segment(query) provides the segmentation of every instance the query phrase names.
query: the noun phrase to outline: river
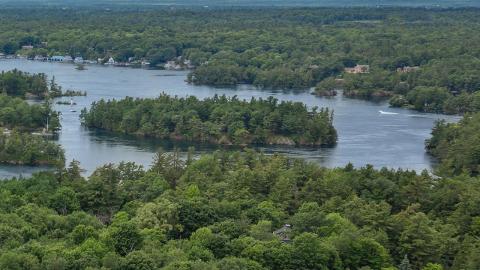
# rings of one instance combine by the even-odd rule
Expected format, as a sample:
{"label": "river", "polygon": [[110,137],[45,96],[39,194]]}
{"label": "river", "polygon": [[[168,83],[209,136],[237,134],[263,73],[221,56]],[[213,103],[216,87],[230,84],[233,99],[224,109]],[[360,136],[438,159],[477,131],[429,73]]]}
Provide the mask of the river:
{"label": "river", "polygon": [[[261,90],[249,85],[243,85],[233,88],[218,88],[206,86],[194,86],[185,82],[187,72],[179,71],[150,70],[89,65],[86,70],[76,70],[74,64],[52,63],[15,59],[11,60],[0,60],[0,70],[8,71],[15,68],[32,73],[42,72],[55,77],[56,81],[65,89],[85,90],[89,94],[85,97],[75,97],[76,106],[55,105],[62,115],[61,121],[62,129],[57,142],[65,149],[67,163],[74,159],[79,160],[87,176],[97,167],[107,163],[117,163],[121,161],[133,161],[148,167],[151,163],[154,153],[161,148],[167,151],[176,147],[186,151],[188,144],[117,135],[104,132],[88,130],[80,125],[79,115],[82,108],[87,107],[94,101],[102,99],[120,99],[126,96],[137,97],[155,97],[164,92],[170,95],[184,96],[191,95],[201,98],[210,97],[216,94],[231,96],[236,95],[240,98],[245,99],[273,96],[280,100],[287,100],[303,102],[309,106],[327,107],[334,110],[334,124],[339,136],[337,147],[329,148],[259,147],[267,153],[277,152],[319,163],[323,166],[332,167],[345,166],[349,161],[356,166],[371,164],[377,168],[383,167],[422,170],[431,170],[435,161],[424,152],[424,142],[430,135],[431,129],[437,119],[456,121],[460,117],[421,113],[405,109],[389,108],[388,102],[375,102],[346,98],[339,96],[331,98],[315,97],[307,91],[285,91]],[[0,165],[0,179],[23,175],[27,176],[33,172],[45,168]],[[212,151],[215,146],[195,145],[197,153]],[[68,102],[70,98],[59,98]],[[384,115],[378,111],[390,112]]]}

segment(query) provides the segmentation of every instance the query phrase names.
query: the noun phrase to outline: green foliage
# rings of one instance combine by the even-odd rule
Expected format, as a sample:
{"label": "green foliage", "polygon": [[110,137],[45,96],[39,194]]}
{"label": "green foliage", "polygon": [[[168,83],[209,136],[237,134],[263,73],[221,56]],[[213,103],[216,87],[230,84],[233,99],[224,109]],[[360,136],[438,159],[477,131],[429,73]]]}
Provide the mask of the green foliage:
{"label": "green foliage", "polygon": [[266,100],[252,98],[249,102],[240,100],[236,97],[216,96],[202,100],[192,97],[183,98],[173,97],[163,94],[155,99],[138,99],[128,98],[120,100],[102,101],[93,103],[89,111],[83,110],[81,116],[84,122],[88,127],[104,129],[119,132],[171,139],[241,145],[248,144],[286,144],[309,145],[332,145],[336,143],[337,135],[332,123],[333,114],[327,109],[317,109],[309,110],[302,103],[286,102],[280,102],[272,97]]}
{"label": "green foliage", "polygon": [[[47,140],[40,136],[23,133],[13,132],[9,134],[3,134],[3,130],[0,129],[0,163],[31,165],[45,165],[64,166],[65,160],[63,149],[55,143]],[[62,209],[61,211],[75,210],[75,202],[66,202],[66,200],[71,200],[75,198],[65,198],[65,196],[72,195],[71,194],[56,194],[57,197],[52,197],[52,203]],[[64,202],[62,202],[62,197],[64,197]],[[68,190],[63,191],[68,193]]]}
{"label": "green foliage", "polygon": [[23,130],[38,130],[46,127],[47,121],[48,118],[49,130],[56,130],[60,128],[59,116],[58,112],[53,111],[49,104],[43,105],[30,105],[25,101],[19,98],[16,98],[0,94],[0,127],[7,128],[15,128]]}
{"label": "green foliage", "polygon": [[441,160],[441,164],[439,169],[441,174],[452,175],[456,175],[462,173],[466,173],[472,175],[478,175],[480,172],[480,121],[480,113],[468,114],[458,123],[447,123],[441,121],[437,123],[432,132],[432,138],[427,141],[426,146],[427,151]]}
{"label": "green foliage", "polygon": [[[79,175],[76,163],[57,172],[39,173],[28,179],[0,181],[0,268],[5,269],[248,269],[254,270],[275,269],[285,270],[302,269],[394,269],[395,265],[401,269],[478,269],[478,238],[480,234],[480,183],[478,179],[465,177],[435,179],[426,174],[419,175],[409,171],[366,168],[325,169],[313,164],[276,155],[269,156],[249,151],[243,153],[216,152],[182,164],[178,155],[162,154],[163,160],[147,171],[131,162],[105,166],[98,169],[87,180]],[[289,239],[282,238],[275,231],[290,223]],[[158,186],[145,194],[136,191],[151,185]],[[290,196],[279,196],[279,191],[294,190]],[[170,185],[164,180],[167,175],[176,185]]]}
{"label": "green foliage", "polygon": [[49,90],[49,88],[46,75],[42,73],[36,74],[32,74],[26,73],[15,69],[7,72],[2,72],[0,75],[0,92],[5,94],[11,96],[25,97],[26,94],[34,95],[38,97],[47,97]]}
{"label": "green foliage", "polygon": [[[133,64],[139,64],[143,60],[149,61],[152,67],[162,67],[166,61],[183,62],[188,59],[195,67],[188,76],[189,81],[196,84],[223,85],[253,84],[263,88],[280,88],[284,89],[317,87],[317,94],[331,95],[333,78],[343,76],[346,96],[368,98],[389,97],[395,94],[405,96],[418,87],[429,87],[446,89],[449,97],[432,107],[415,106],[424,111],[442,110],[449,113],[466,112],[478,109],[471,94],[480,89],[480,77],[477,71],[480,65],[479,36],[479,11],[475,9],[350,8],[242,9],[158,9],[152,10],[125,9],[108,11],[92,9],[47,9],[36,10],[25,9],[5,9],[0,18],[0,51],[7,54],[41,55],[45,56],[60,55],[81,56],[85,59],[111,58],[124,62],[133,59]],[[352,67],[358,64],[370,64],[370,74],[343,74],[344,67]],[[28,51],[20,49],[26,44],[35,47]],[[419,101],[413,97],[412,105]],[[461,92],[466,96],[456,98]]]}

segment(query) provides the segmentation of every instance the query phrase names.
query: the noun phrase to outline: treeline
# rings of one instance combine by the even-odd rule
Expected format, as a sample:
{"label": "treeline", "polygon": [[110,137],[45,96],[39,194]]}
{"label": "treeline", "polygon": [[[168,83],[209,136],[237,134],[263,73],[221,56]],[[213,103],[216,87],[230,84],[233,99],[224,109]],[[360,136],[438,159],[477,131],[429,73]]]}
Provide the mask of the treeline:
{"label": "treeline", "polygon": [[411,171],[375,170],[369,166],[355,170],[350,164],[344,168],[332,169],[321,168],[316,165],[279,156],[267,156],[247,151],[243,153],[218,152],[193,160],[189,158],[185,161],[176,154],[158,154],[151,168],[147,170],[133,163],[100,166],[87,180],[81,176],[78,163],[74,162],[68,168],[55,173],[39,173],[28,179],[0,181],[0,216],[0,269],[126,269],[130,270],[171,269],[227,270],[236,269],[370,269],[475,270],[480,266],[480,248],[478,244],[480,219],[479,210],[480,180],[472,177],[432,178],[427,173],[417,174]]}
{"label": "treeline", "polygon": [[439,169],[440,173],[447,175],[463,174],[477,176],[480,172],[480,113],[468,114],[458,123],[448,123],[441,121],[437,123],[432,132],[432,138],[428,140],[426,145],[427,151],[438,158],[441,162]]}
{"label": "treeline", "polygon": [[45,73],[34,73],[32,74],[15,69],[8,71],[2,71],[0,74],[0,93],[21,98],[32,98],[45,99],[66,96],[85,96],[86,92],[71,90],[63,91],[61,86],[57,84],[53,76],[49,82]]}
{"label": "treeline", "polygon": [[0,127],[7,128],[14,128],[25,131],[40,130],[47,127],[47,120],[48,122],[50,130],[56,130],[60,128],[59,114],[51,109],[50,104],[28,104],[26,101],[19,98],[3,95],[0,94]]}
{"label": "treeline", "polygon": [[26,95],[30,95],[43,98],[43,97],[47,96],[50,89],[47,81],[47,77],[44,73],[32,74],[24,72],[15,69],[8,72],[2,71],[0,74],[0,92],[7,95],[21,97],[25,97]]}
{"label": "treeline", "polygon": [[[32,74],[13,69],[15,70],[0,73],[0,163],[5,163],[15,165],[47,165],[64,167],[64,153],[60,146],[40,136],[29,134],[33,132],[55,132],[60,128],[59,113],[53,110],[50,102],[50,98],[61,92],[61,88],[59,88],[53,79],[49,84],[47,81],[47,77],[44,73]],[[43,99],[43,104],[30,104],[23,99],[28,97],[33,97]]]}
{"label": "treeline", "polygon": [[477,112],[480,108],[478,95],[477,91],[480,90],[480,75],[476,72],[480,67],[480,59],[476,56],[468,57],[460,57],[453,59],[447,58],[440,60],[434,60],[420,67],[406,71],[389,71],[373,70],[367,74],[351,74],[345,75],[341,86],[336,85],[337,88],[343,88],[347,96],[367,98],[382,97],[391,97],[390,104],[395,107],[405,107],[427,112],[436,112],[452,114],[460,114],[470,112]]}
{"label": "treeline", "polygon": [[37,135],[32,135],[25,133],[14,132],[10,133],[0,129],[0,163],[3,163],[15,165],[49,165],[63,167],[65,162],[64,153],[60,146]]}
{"label": "treeline", "polygon": [[[343,75],[344,67],[353,67],[358,64],[370,65],[370,73],[346,76],[345,80],[351,81],[348,91],[352,96],[368,97],[377,92],[387,97],[393,94],[404,95],[417,87],[444,87],[454,97],[461,92],[470,93],[477,91],[480,80],[478,74],[480,51],[477,45],[480,41],[480,11],[476,9],[348,8],[246,9],[161,9],[145,11],[74,9],[9,10],[0,14],[0,48],[6,54],[21,53],[31,55],[60,55],[81,56],[86,59],[107,59],[111,57],[120,62],[147,60],[154,68],[168,61],[190,61],[196,68],[188,75],[191,83],[217,85],[253,84],[265,88],[306,88],[314,86],[326,79]],[[407,67],[420,67],[416,72],[401,74],[396,69]],[[438,111],[430,104],[419,109],[427,111]],[[446,112],[463,111],[463,105],[451,108]],[[409,105],[420,102],[414,98],[408,98]]]}
{"label": "treeline", "polygon": [[249,101],[243,101],[236,97],[216,96],[202,100],[192,96],[184,98],[174,97],[163,94],[155,99],[140,99],[126,98],[118,101],[114,100],[94,102],[89,110],[83,109],[81,116],[82,120],[87,127],[98,128],[111,131],[170,139],[227,144],[243,145],[248,144],[274,144],[330,146],[336,144],[337,134],[333,126],[333,113],[326,109],[313,108],[309,111],[304,104],[296,102],[280,102],[272,97],[265,100],[253,98]]}

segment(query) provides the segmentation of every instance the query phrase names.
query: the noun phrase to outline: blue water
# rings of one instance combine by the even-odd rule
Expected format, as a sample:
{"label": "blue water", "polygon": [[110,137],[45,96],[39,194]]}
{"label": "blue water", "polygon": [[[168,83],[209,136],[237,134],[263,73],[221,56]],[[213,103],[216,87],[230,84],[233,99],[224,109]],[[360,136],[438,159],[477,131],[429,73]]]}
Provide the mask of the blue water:
{"label": "blue water", "polygon": [[[79,160],[87,175],[97,167],[107,163],[117,163],[121,161],[133,161],[148,167],[155,152],[161,148],[167,150],[177,147],[186,151],[189,144],[138,138],[130,136],[122,136],[86,129],[80,125],[79,116],[81,109],[90,105],[93,101],[101,99],[122,98],[126,96],[139,97],[155,97],[164,92],[171,95],[183,96],[192,95],[202,98],[210,97],[216,94],[232,96],[236,95],[243,99],[273,96],[280,100],[287,100],[303,102],[309,106],[327,107],[335,111],[334,124],[338,132],[339,138],[337,147],[328,148],[260,147],[259,149],[269,153],[278,152],[316,162],[327,167],[345,166],[349,161],[356,166],[371,164],[378,168],[383,167],[422,170],[431,170],[434,162],[424,151],[424,142],[429,136],[435,121],[441,119],[456,121],[460,117],[421,113],[404,109],[390,108],[386,102],[373,102],[346,98],[339,96],[332,98],[315,97],[307,91],[284,91],[260,90],[248,85],[244,85],[233,88],[218,88],[206,86],[194,86],[185,82],[187,72],[180,71],[169,71],[108,67],[95,65],[87,66],[87,70],[80,71],[70,64],[17,60],[0,60],[0,70],[10,70],[14,68],[30,72],[42,72],[55,77],[56,81],[66,89],[84,90],[88,92],[88,96],[73,98],[77,105],[73,107],[77,112],[71,112],[71,106],[56,105],[56,109],[62,113],[62,129],[59,135],[58,143],[65,149],[67,163],[73,159]],[[33,169],[24,167],[15,168],[0,166],[0,178],[10,177],[19,172],[23,174]],[[210,152],[217,147],[204,145],[194,145],[198,153]],[[378,111],[392,112],[397,114],[383,114]]]}

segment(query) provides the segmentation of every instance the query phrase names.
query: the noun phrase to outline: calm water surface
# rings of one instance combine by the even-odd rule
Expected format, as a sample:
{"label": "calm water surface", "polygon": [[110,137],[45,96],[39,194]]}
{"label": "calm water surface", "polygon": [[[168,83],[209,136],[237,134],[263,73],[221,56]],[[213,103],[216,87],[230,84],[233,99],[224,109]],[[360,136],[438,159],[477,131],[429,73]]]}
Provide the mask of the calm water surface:
{"label": "calm water surface", "polygon": [[[210,97],[216,94],[231,96],[236,95],[240,98],[245,99],[273,96],[280,100],[287,100],[303,102],[309,106],[327,107],[335,111],[334,123],[339,135],[338,146],[331,148],[260,147],[267,153],[279,152],[295,157],[301,157],[328,167],[344,166],[348,161],[357,166],[371,164],[378,168],[383,167],[422,170],[432,168],[433,160],[424,152],[424,142],[430,135],[431,128],[436,120],[441,119],[456,121],[458,117],[421,113],[403,109],[390,108],[386,102],[379,103],[345,98],[339,96],[332,98],[313,97],[308,91],[283,91],[261,90],[245,85],[234,88],[217,88],[205,86],[195,86],[185,83],[187,72],[135,69],[98,66],[87,66],[87,70],[79,71],[72,64],[50,63],[22,60],[0,60],[0,70],[10,70],[15,68],[29,72],[42,72],[55,77],[57,82],[66,89],[86,90],[89,96],[73,98],[77,105],[72,108],[77,112],[71,112],[71,106],[56,105],[56,109],[62,113],[62,128],[58,141],[65,150],[67,162],[77,159],[88,175],[97,167],[107,163],[116,163],[122,161],[132,161],[149,166],[155,152],[161,148],[167,150],[177,147],[186,150],[189,145],[155,140],[123,136],[88,130],[80,125],[79,115],[82,108],[87,107],[94,101],[101,99],[120,99],[126,96],[137,97],[155,97],[164,92],[171,95],[183,96],[192,95],[202,98]],[[31,174],[37,168],[12,166],[0,166],[0,178]],[[211,151],[215,147],[202,145],[194,145],[199,153]],[[380,114],[380,110],[397,114]]]}

